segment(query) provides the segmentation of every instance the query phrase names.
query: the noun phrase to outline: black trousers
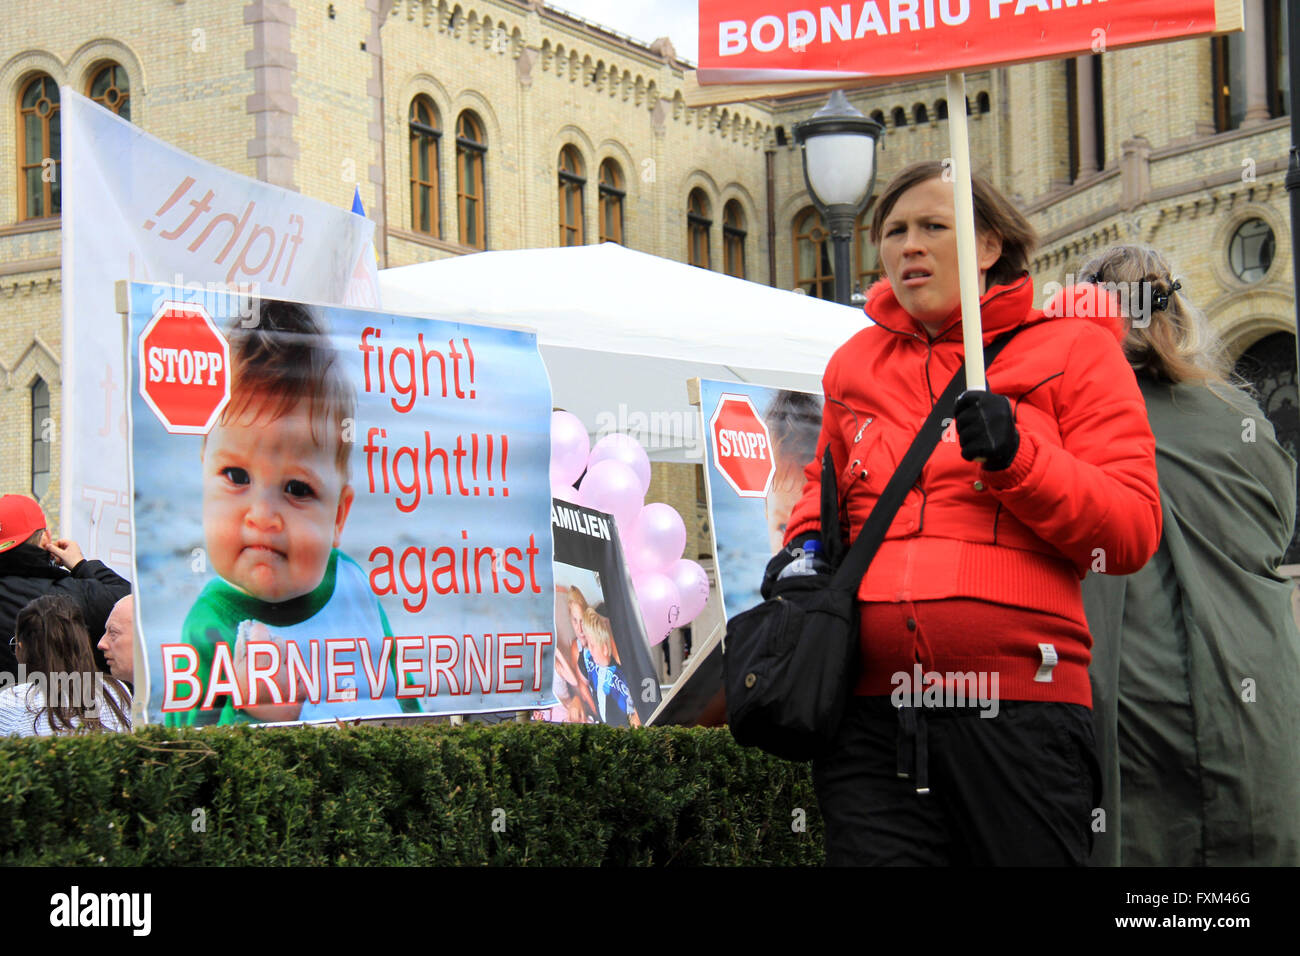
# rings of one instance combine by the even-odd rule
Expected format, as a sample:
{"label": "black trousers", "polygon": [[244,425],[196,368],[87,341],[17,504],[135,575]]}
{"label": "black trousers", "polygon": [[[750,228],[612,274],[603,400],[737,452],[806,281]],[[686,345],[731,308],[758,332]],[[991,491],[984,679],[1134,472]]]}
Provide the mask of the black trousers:
{"label": "black trousers", "polygon": [[846,709],[831,757],[813,762],[814,781],[824,822],[827,865],[941,865],[1086,866],[1093,839],[1094,809],[1099,807],[1101,781],[1090,709],[1076,704],[1002,701],[995,717],[980,717],[980,708],[895,708],[888,697],[854,697]]}

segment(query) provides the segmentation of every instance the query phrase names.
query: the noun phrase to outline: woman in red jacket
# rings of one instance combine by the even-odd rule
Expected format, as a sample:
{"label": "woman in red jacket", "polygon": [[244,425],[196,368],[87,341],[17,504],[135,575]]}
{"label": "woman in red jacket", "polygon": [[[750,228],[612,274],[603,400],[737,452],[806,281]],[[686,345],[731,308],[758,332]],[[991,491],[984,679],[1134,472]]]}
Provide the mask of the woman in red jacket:
{"label": "woman in red jacket", "polygon": [[[1023,215],[978,176],[974,191],[984,344],[1013,329],[1017,334],[988,368],[987,390],[962,393],[955,406],[954,419],[898,513],[860,586],[861,673],[831,756],[813,764],[830,864],[1084,864],[1097,818],[1099,778],[1091,721],[1088,670],[1091,643],[1079,590],[1087,570],[1125,575],[1142,567],[1158,545],[1161,523],[1153,440],[1136,380],[1121,351],[1118,312],[1089,297],[1063,312],[1111,317],[1048,317],[1033,307],[1033,286],[1026,269],[1036,236]],[[820,460],[831,449],[850,540],[857,534],[927,415],[963,361],[953,189],[938,161],[906,168],[887,186],[876,207],[871,231],[887,278],[870,290],[865,312],[875,321],[835,352],[823,378],[825,404],[817,457],[807,466],[805,488],[787,526],[786,546],[768,570],[771,581],[808,537],[819,534]]]}

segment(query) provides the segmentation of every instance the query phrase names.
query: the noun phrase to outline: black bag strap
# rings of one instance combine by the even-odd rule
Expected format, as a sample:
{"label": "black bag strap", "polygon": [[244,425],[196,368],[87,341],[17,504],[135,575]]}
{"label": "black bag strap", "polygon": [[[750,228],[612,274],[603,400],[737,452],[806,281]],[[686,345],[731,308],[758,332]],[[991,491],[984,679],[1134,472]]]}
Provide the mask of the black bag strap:
{"label": "black bag strap", "polygon": [[[856,589],[907,494],[919,479],[925,464],[940,440],[944,428],[942,419],[950,413],[958,396],[964,389],[964,367],[959,367],[926,419],[899,466],[889,480],[884,490],[828,586],[840,590]],[[986,368],[1020,329],[1013,329],[995,339],[985,350]]]}

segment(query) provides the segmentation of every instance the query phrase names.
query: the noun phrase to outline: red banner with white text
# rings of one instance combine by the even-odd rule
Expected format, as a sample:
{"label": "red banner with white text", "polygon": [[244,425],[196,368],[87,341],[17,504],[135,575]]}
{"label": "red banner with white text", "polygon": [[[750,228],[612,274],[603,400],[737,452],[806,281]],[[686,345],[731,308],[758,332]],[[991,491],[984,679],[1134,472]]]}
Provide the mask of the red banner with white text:
{"label": "red banner with white text", "polygon": [[1221,32],[1224,18],[1215,14],[1230,4],[1217,0],[873,0],[819,4],[797,0],[699,0],[699,79],[701,83],[745,83],[911,76],[1102,52],[1109,49]]}

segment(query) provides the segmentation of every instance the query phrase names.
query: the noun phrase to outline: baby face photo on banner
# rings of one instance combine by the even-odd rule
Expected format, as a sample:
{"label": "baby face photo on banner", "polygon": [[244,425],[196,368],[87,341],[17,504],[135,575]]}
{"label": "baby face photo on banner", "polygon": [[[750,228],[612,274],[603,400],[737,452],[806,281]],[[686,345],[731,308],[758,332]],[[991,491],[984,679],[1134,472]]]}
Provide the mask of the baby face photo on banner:
{"label": "baby face photo on banner", "polygon": [[750,384],[701,380],[701,408],[707,431],[705,472],[710,515],[715,541],[720,595],[728,618],[762,602],[759,589],[767,562],[783,545],[788,516],[802,494],[805,481],[804,466],[815,457],[821,422],[822,395]]}
{"label": "baby face photo on banner", "polygon": [[532,333],[350,309],[192,292],[184,288],[132,283],[127,333],[137,622],[144,648],[148,721],[179,725],[301,721],[532,709],[554,703],[551,680],[554,645],[549,482],[549,385]]}

